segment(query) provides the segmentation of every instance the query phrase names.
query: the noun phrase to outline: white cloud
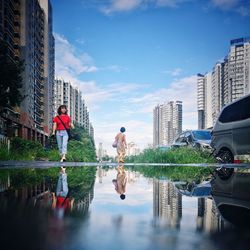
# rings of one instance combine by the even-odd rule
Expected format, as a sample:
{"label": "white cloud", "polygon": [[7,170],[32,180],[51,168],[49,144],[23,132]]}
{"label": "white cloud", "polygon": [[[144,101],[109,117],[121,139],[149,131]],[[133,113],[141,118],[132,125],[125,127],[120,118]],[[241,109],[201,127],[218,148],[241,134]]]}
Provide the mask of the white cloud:
{"label": "white cloud", "polygon": [[193,0],[156,0],[156,4],[159,6],[164,7],[178,7],[178,5],[185,2],[189,2]]}
{"label": "white cloud", "polygon": [[172,76],[179,76],[182,71],[182,69],[180,68],[176,68],[172,70],[168,70],[161,72],[167,74],[168,74]]}
{"label": "white cloud", "polygon": [[138,8],[144,1],[142,0],[112,0],[109,5],[102,8],[101,11],[102,11],[106,14],[109,14],[113,12],[128,11]]}
{"label": "white cloud", "polygon": [[59,75],[66,72],[70,73],[74,75],[78,75],[82,73],[89,72],[94,72],[98,70],[98,69],[94,64],[93,59],[86,53],[85,53],[78,55],[74,48],[69,42],[66,38],[59,34],[55,33],[54,35],[55,39],[55,44],[56,50],[55,59],[56,73]]}
{"label": "white cloud", "polygon": [[212,6],[213,6],[220,9],[224,11],[234,11],[238,13],[243,16],[249,16],[250,14],[250,2],[246,0],[211,0],[211,2]]}
{"label": "white cloud", "polygon": [[[121,126],[125,126],[127,130],[127,138],[128,142],[132,141],[142,149],[152,143],[153,122],[152,117],[153,108],[158,104],[166,101],[177,100],[183,101],[183,128],[196,128],[197,121],[196,102],[196,76],[192,76],[178,79],[175,80],[165,88],[152,90],[153,84],[143,84],[135,83],[117,82],[104,85],[99,84],[94,81],[84,81],[80,80],[81,73],[90,72],[96,68],[97,69],[91,56],[86,53],[79,55],[76,53],[74,48],[65,37],[55,33],[56,43],[56,75],[78,87],[82,92],[90,111],[90,119],[93,124],[95,132],[95,139],[97,147],[99,142],[103,143],[105,149],[107,149],[108,153],[113,155],[117,152],[111,146],[115,136]],[[180,73],[181,69],[177,68],[170,72],[176,76]],[[120,66],[112,65],[110,69],[114,71],[119,69]],[[105,67],[100,69],[104,70]]]}
{"label": "white cloud", "polygon": [[110,65],[110,66],[99,68],[101,70],[106,70],[115,72],[119,73],[125,70],[127,70],[127,68],[119,66],[120,65]]}
{"label": "white cloud", "polygon": [[79,39],[75,39],[77,40],[75,41],[81,45],[85,45],[85,40],[81,38],[77,38]]}
{"label": "white cloud", "polygon": [[102,12],[108,15],[115,12],[126,12],[131,11],[137,9],[144,9],[152,6],[155,7],[171,7],[171,8],[180,6],[178,5],[185,2],[195,1],[193,0],[111,0],[103,4],[99,8]]}
{"label": "white cloud", "polygon": [[148,93],[143,94],[140,92],[135,93],[136,97],[132,97],[126,100],[121,109],[116,111],[121,112],[120,117],[114,112],[117,110],[112,110],[109,117],[104,116],[105,122],[99,123],[97,128],[97,134],[102,136],[97,136],[96,141],[103,143],[105,149],[107,149],[108,153],[114,155],[115,151],[111,146],[115,136],[121,126],[125,126],[127,131],[126,133],[128,141],[134,141],[141,149],[148,146],[148,144],[152,144],[153,138],[152,136],[153,132],[153,108],[158,104],[169,101],[175,100],[179,100],[183,102],[183,129],[197,129],[197,103],[196,90],[197,76],[191,76],[176,80],[170,84],[167,88],[157,89]]}
{"label": "white cloud", "polygon": [[[89,7],[98,9],[102,12],[107,15],[111,15],[113,13],[117,13],[133,11],[133,10],[140,9],[144,10],[148,8],[176,8],[180,6],[185,3],[192,2],[199,2],[199,0],[110,0],[104,1],[86,0],[82,0],[83,6],[87,8]],[[220,9],[224,11],[234,11],[244,16],[250,16],[250,2],[247,0],[206,0],[202,1],[203,8],[207,9],[212,7]]]}
{"label": "white cloud", "polygon": [[216,7],[218,7],[225,10],[230,9],[234,7],[239,4],[240,0],[212,0],[212,4]]}
{"label": "white cloud", "polygon": [[249,2],[249,6],[241,6],[237,8],[237,12],[241,15],[244,16],[250,16],[250,4]]}

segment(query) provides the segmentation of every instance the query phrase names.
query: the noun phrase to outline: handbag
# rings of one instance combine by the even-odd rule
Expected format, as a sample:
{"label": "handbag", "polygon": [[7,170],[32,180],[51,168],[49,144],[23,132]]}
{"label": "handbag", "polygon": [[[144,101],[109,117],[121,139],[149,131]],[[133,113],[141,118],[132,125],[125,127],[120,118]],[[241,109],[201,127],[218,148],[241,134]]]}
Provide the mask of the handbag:
{"label": "handbag", "polygon": [[115,140],[112,145],[112,147],[117,148],[118,140]]}
{"label": "handbag", "polygon": [[66,128],[65,124],[64,123],[60,117],[61,116],[57,116],[62,123],[64,127],[67,132],[68,136],[68,140],[72,139],[71,138],[71,132],[69,128]]}

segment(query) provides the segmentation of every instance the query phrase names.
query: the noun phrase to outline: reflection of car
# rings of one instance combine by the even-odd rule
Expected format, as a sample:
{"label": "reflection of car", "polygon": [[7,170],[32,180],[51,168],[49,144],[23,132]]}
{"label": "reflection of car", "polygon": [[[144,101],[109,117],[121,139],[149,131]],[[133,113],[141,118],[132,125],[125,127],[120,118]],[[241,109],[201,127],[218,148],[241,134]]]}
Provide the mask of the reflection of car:
{"label": "reflection of car", "polygon": [[221,112],[216,122],[212,132],[212,137],[211,146],[215,149],[214,154],[219,159],[225,163],[230,163],[234,162],[237,163],[250,160],[250,99],[250,95],[248,95],[224,107]]}
{"label": "reflection of car", "polygon": [[235,169],[233,173],[230,178],[224,179],[220,178],[220,173],[216,171],[214,177],[211,181],[211,193],[214,200],[219,211],[224,218],[232,223],[236,225],[245,225],[249,227],[250,215],[250,195],[249,197],[250,189],[250,169]]}
{"label": "reflection of car", "polygon": [[211,134],[209,130],[189,130],[182,133],[177,137],[175,141],[172,145],[173,148],[176,148],[184,146],[189,146],[200,149],[210,151],[210,153],[212,149],[210,145],[211,141]]}
{"label": "reflection of car", "polygon": [[201,197],[207,197],[211,196],[211,186],[210,181],[205,181],[199,184],[191,183],[185,183],[177,184],[175,185],[178,190],[181,194],[186,196]]}

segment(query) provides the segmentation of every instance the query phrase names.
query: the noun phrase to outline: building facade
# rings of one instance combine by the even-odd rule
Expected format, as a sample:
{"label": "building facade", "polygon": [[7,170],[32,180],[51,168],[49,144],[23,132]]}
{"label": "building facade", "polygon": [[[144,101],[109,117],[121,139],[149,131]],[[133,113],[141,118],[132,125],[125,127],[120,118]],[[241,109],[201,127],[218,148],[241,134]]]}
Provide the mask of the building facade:
{"label": "building facade", "polygon": [[205,79],[204,75],[200,74],[198,74],[197,77],[197,98],[198,116],[198,129],[204,129],[205,127]]}
{"label": "building facade", "polygon": [[0,3],[0,40],[4,41],[7,43],[8,49],[8,56],[9,54],[10,59],[14,60],[16,59],[20,59],[20,5],[20,0],[1,0]]}
{"label": "building facade", "polygon": [[205,124],[204,128],[207,129],[211,128],[213,126],[212,109],[212,74],[211,72],[207,72],[204,77],[205,91],[205,110],[204,114],[205,118]]}
{"label": "building facade", "polygon": [[49,0],[39,0],[39,3],[44,13],[44,44],[43,48],[44,56],[44,100],[45,98],[44,107],[44,129],[47,133],[52,128],[53,108],[53,97],[54,99],[53,93],[54,95],[53,89],[55,74],[55,52],[53,32],[52,25],[53,23],[52,8],[51,4]]}
{"label": "building facade", "polygon": [[[197,86],[197,90],[198,98],[197,102],[198,116],[199,118],[198,123],[198,127],[202,128],[203,123],[205,120],[205,128],[212,127],[218,117],[221,110],[224,106],[250,93],[250,78],[249,74],[250,70],[250,37],[246,38],[240,38],[232,40],[231,39],[229,52],[226,56],[222,62],[218,62],[214,67],[210,76],[210,73],[204,76],[198,73]],[[205,103],[204,114],[203,111],[203,103]],[[210,97],[211,99],[211,106],[210,103]],[[211,119],[211,114],[212,116],[212,122]],[[205,91],[203,95],[203,90]]]}
{"label": "building facade", "polygon": [[69,82],[65,81],[61,79],[55,79],[54,84],[54,91],[55,95],[54,100],[54,114],[55,116],[57,114],[57,110],[60,105],[66,105],[68,110],[68,114],[69,114],[73,123],[80,126],[84,127],[88,134],[94,138],[94,129],[91,123],[90,122],[89,116],[89,112],[86,105],[82,95],[82,92],[76,88]]}
{"label": "building facade", "polygon": [[22,74],[23,82],[22,93],[25,98],[19,107],[12,107],[16,110],[9,110],[6,114],[7,119],[14,114],[16,115],[15,124],[15,132],[11,134],[5,134],[10,137],[15,136],[19,136],[26,139],[37,140],[45,144],[45,138],[48,136],[52,118],[53,81],[54,77],[54,40],[52,32],[52,8],[49,0],[2,0],[0,3],[0,31],[0,38],[7,42],[9,53],[13,58],[22,60],[24,69]]}
{"label": "building facade", "polygon": [[158,105],[154,108],[153,113],[153,146],[156,147],[164,145],[171,145],[173,142],[176,136],[182,132],[182,102],[180,101],[171,101],[160,105]]}

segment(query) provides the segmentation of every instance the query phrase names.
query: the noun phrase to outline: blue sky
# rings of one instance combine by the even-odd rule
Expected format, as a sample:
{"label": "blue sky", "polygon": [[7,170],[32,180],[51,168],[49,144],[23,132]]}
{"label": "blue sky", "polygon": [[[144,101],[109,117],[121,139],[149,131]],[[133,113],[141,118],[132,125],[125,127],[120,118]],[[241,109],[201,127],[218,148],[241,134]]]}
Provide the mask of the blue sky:
{"label": "blue sky", "polygon": [[230,40],[239,37],[250,36],[250,0],[106,0],[102,1],[98,0],[52,0],[56,57],[56,76],[70,81],[82,91],[90,112],[90,117],[94,127],[96,146],[101,141],[110,154],[116,153],[111,147],[114,136],[121,126],[125,126],[128,141],[134,141],[141,149],[152,142],[152,109],[159,103],[174,100],[183,100],[183,129],[197,128],[196,93],[196,74],[210,71],[215,63],[226,55],[229,49]]}

